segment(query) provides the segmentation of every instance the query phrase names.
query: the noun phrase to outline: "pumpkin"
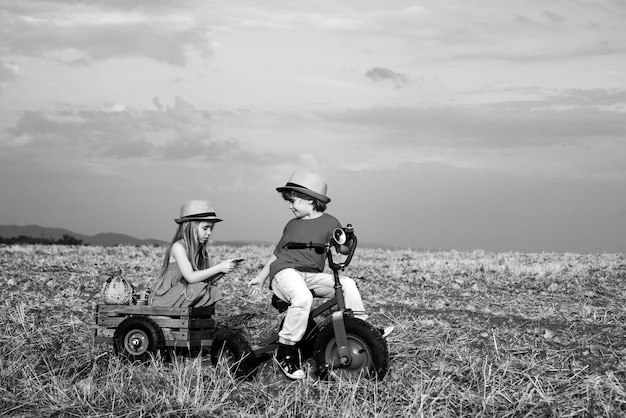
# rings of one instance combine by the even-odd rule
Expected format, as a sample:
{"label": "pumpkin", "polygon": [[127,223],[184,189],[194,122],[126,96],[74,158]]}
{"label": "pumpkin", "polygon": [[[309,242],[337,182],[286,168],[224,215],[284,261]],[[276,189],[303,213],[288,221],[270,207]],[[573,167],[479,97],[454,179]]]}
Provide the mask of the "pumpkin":
{"label": "pumpkin", "polygon": [[102,293],[106,304],[130,304],[132,301],[134,293],[134,286],[127,280],[119,276],[112,276],[108,278],[103,287]]}

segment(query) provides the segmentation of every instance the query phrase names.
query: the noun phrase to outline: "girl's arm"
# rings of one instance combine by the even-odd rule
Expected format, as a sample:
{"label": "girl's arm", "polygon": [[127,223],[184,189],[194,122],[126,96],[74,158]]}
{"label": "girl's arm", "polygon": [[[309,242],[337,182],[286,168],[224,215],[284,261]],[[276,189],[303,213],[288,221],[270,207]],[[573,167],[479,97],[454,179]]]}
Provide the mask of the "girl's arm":
{"label": "girl's arm", "polygon": [[263,286],[269,275],[270,267],[271,263],[277,259],[276,255],[272,254],[264,266],[255,278],[251,279],[248,285],[250,292],[251,296],[256,297],[260,296],[262,292]]}
{"label": "girl's arm", "polygon": [[182,245],[178,242],[173,244],[171,253],[176,261],[183,276],[188,283],[195,283],[203,281],[221,273],[225,274],[229,272],[234,268],[235,264],[231,258],[209,268],[202,270],[194,270],[190,262],[186,251]]}

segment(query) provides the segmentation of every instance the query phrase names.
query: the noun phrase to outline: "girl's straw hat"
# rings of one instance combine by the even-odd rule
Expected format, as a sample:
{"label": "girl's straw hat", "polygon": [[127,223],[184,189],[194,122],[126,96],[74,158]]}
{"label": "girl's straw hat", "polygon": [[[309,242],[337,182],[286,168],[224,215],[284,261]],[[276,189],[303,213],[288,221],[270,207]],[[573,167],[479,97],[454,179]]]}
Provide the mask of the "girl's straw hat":
{"label": "girl's straw hat", "polygon": [[180,224],[187,221],[204,221],[219,222],[223,219],[218,218],[213,207],[209,201],[203,200],[189,200],[182,205],[180,211],[180,217],[174,220],[176,223]]}
{"label": "girl's straw hat", "polygon": [[289,180],[285,186],[276,188],[277,192],[291,191],[295,191],[314,198],[324,203],[329,203],[331,199],[326,196],[327,190],[327,184],[321,177],[316,174],[308,172],[300,172],[296,171],[291,176]]}

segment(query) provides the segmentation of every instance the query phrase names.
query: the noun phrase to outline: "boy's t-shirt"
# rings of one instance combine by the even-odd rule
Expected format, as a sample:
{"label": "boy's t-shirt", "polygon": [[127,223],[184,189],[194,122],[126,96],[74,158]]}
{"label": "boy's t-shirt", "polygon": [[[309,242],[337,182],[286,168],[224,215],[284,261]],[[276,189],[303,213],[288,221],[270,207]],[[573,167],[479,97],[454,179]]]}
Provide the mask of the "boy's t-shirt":
{"label": "boy's t-shirt", "polygon": [[323,272],[326,260],[326,252],[322,249],[288,249],[284,247],[288,242],[303,243],[323,244],[327,243],[330,239],[334,230],[341,227],[340,222],[334,217],[324,212],[320,217],[313,219],[300,219],[294,218],[287,223],[283,231],[283,234],[274,251],[274,255],[278,258],[270,266],[270,278],[273,278],[276,273],[285,268],[292,268],[304,272]]}

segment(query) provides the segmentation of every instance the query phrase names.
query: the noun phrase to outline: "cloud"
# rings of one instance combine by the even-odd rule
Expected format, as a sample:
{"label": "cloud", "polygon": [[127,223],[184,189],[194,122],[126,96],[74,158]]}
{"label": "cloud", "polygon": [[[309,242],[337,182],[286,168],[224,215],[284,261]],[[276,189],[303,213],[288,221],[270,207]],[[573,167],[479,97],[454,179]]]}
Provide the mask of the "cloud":
{"label": "cloud", "polygon": [[395,72],[389,69],[380,67],[374,67],[365,72],[365,76],[374,82],[391,81],[394,85],[398,89],[409,83],[409,79],[406,75],[399,73]]}
{"label": "cloud", "polygon": [[354,170],[374,171],[396,167],[403,163],[419,163],[436,162],[454,167],[507,172],[538,178],[585,178],[626,179],[626,143],[623,139],[626,131],[625,106],[625,90],[559,90],[541,100],[514,101],[472,106],[457,106],[453,105],[433,107],[395,106],[344,109],[335,111],[327,110],[316,113],[320,125],[326,125],[328,131],[334,132],[351,150],[350,167]]}
{"label": "cloud", "polygon": [[0,94],[4,87],[9,84],[16,80],[19,76],[20,67],[17,63],[10,61],[0,60]]}
{"label": "cloud", "polygon": [[[0,143],[0,150],[13,155],[27,155],[48,158],[55,156],[61,158],[110,158],[159,160],[160,159],[175,160],[188,158],[214,160],[227,158],[240,150],[240,143],[236,139],[216,140],[211,138],[211,118],[208,112],[200,110],[180,98],[176,98],[174,105],[158,109],[130,110],[122,106],[112,106],[102,109],[69,108],[55,111],[24,111],[15,124],[7,130],[8,139]],[[160,104],[157,97],[153,101]]]}
{"label": "cloud", "polygon": [[555,106],[585,109],[590,108],[609,111],[622,112],[626,112],[626,89],[612,89],[563,89],[546,96],[542,102],[546,107]]}
{"label": "cloud", "polygon": [[69,64],[83,64],[113,58],[144,57],[169,64],[181,66],[187,64],[189,49],[207,58],[213,54],[213,44],[203,24],[197,20],[192,13],[179,14],[178,9],[169,8],[165,2],[155,2],[154,7],[145,2],[114,2],[79,4],[51,1],[40,1],[31,3],[15,2],[10,7],[4,6],[3,16],[0,20],[0,37],[4,40],[0,49],[1,55],[29,56],[60,61]]}
{"label": "cloud", "polygon": [[515,63],[519,62],[560,61],[587,57],[614,56],[626,52],[623,31],[624,4],[618,1],[609,1],[591,6],[588,2],[570,2],[565,9],[559,2],[532,3],[511,0],[505,3],[489,1],[483,1],[470,4],[463,1],[433,2],[416,7],[359,14],[364,24],[358,26],[359,31],[366,28],[367,33],[378,32],[402,45],[403,56],[415,56],[415,64],[422,66],[429,63],[439,63],[443,60],[476,61],[495,60]]}
{"label": "cloud", "polygon": [[541,100],[503,102],[479,106],[441,106],[437,107],[393,106],[342,110],[335,112],[326,111],[318,113],[319,118],[338,123],[356,126],[372,126],[406,135],[406,141],[411,142],[418,138],[422,140],[453,141],[455,146],[489,144],[505,147],[514,147],[526,144],[549,144],[582,139],[621,139],[626,131],[626,120],[623,113],[626,108],[626,90],[561,90]]}
{"label": "cloud", "polygon": [[160,102],[159,98],[158,97],[154,97],[152,102],[157,110],[162,111],[164,109]]}

